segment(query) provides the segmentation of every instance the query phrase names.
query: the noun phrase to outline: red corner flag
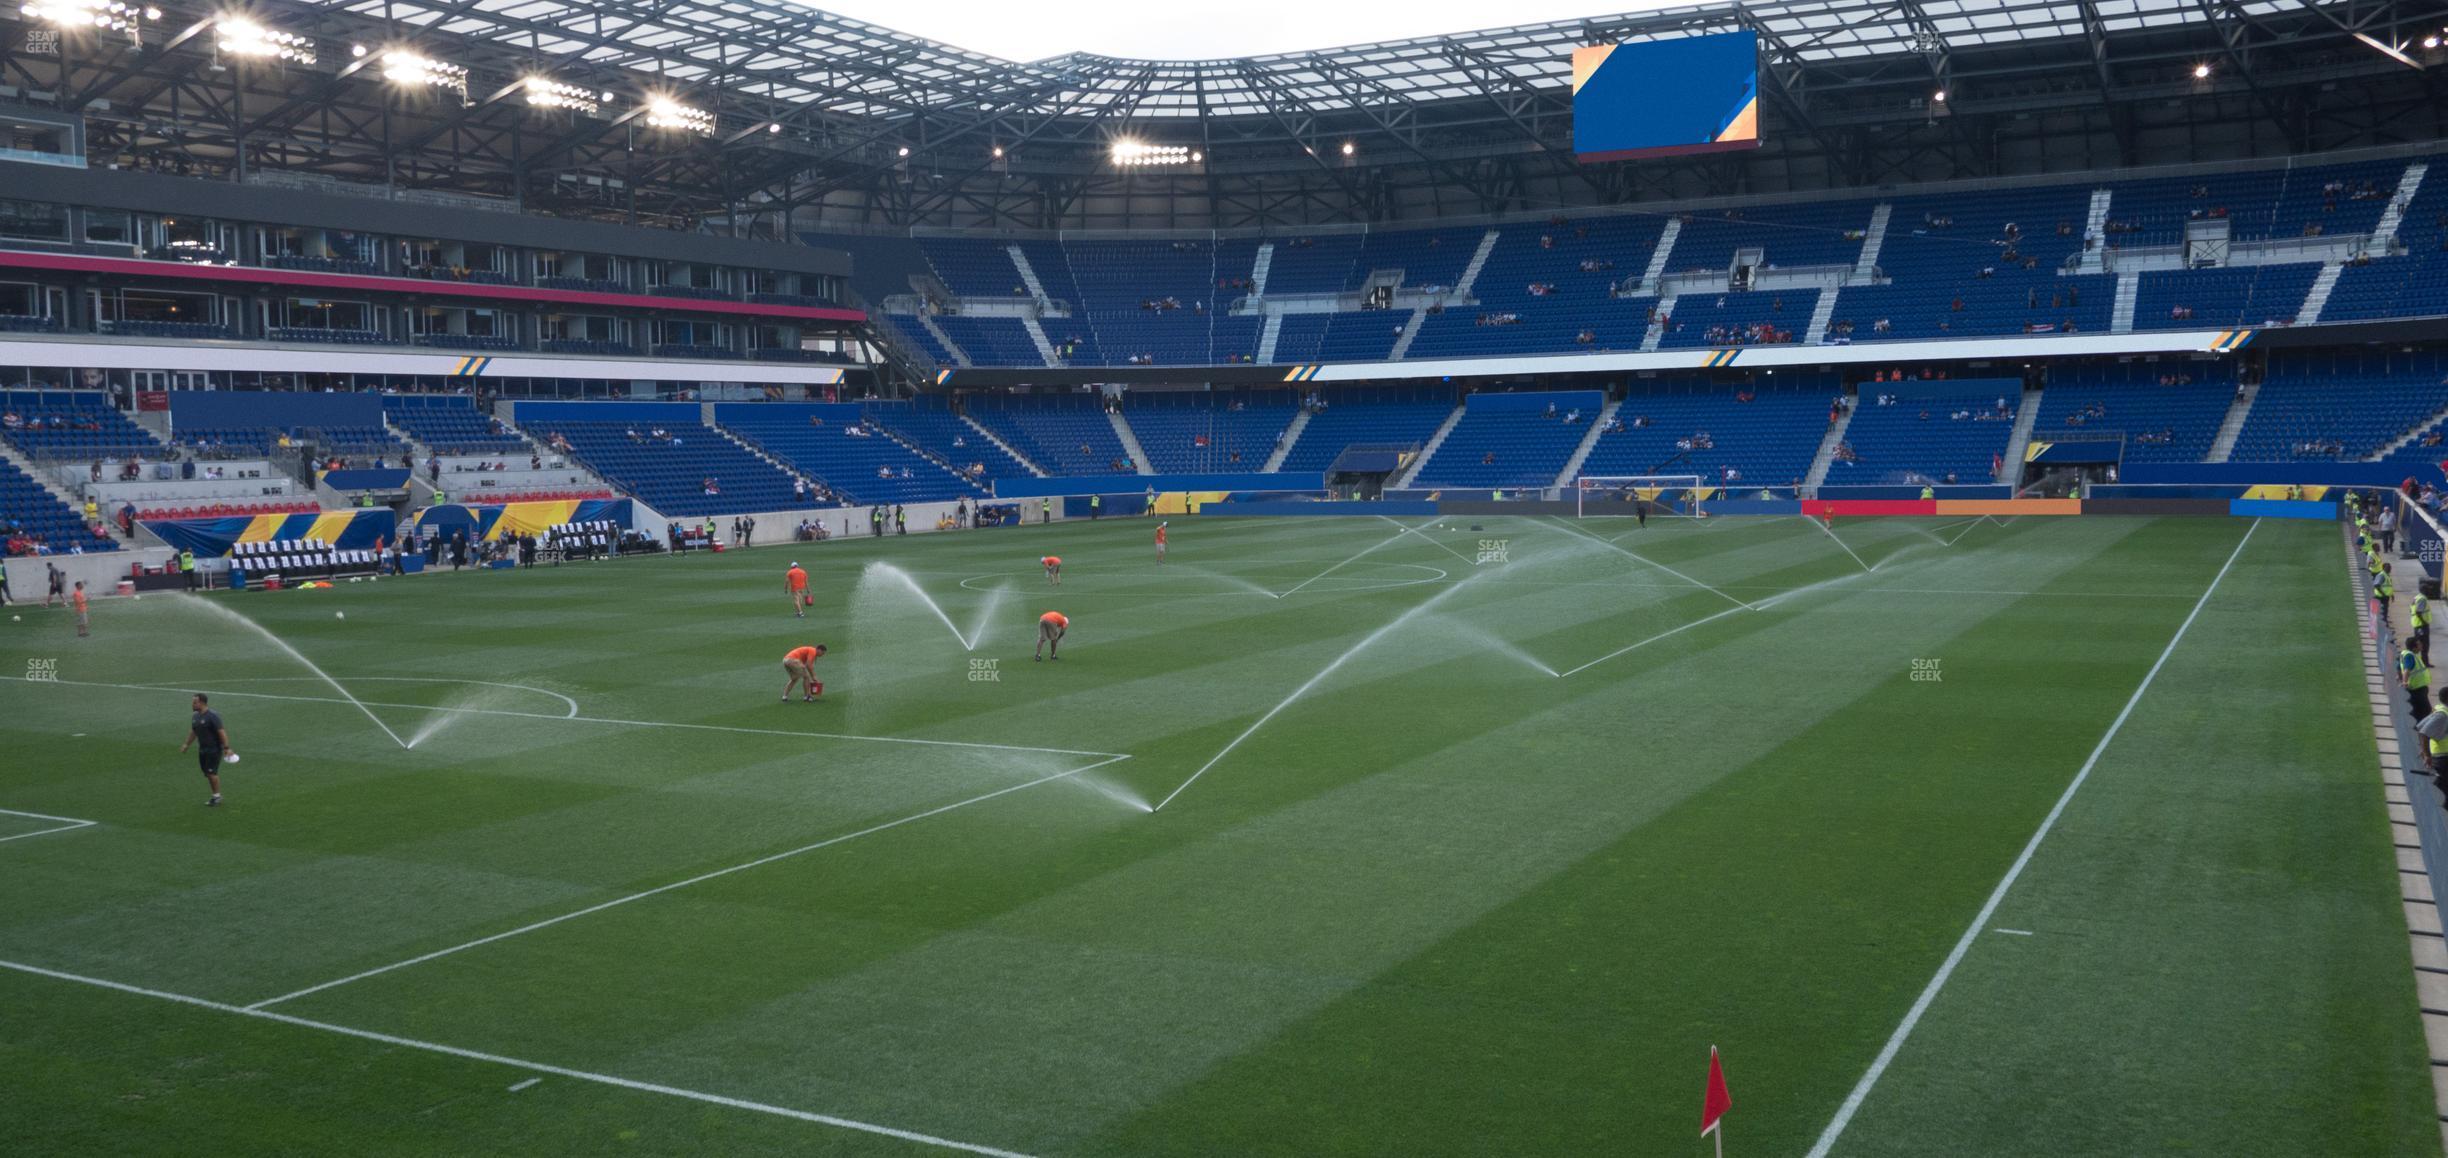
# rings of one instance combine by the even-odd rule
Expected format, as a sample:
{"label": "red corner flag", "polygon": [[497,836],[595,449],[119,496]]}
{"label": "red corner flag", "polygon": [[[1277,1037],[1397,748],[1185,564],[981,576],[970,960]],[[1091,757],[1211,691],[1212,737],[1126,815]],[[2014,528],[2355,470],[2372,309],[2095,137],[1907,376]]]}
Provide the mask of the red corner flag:
{"label": "red corner flag", "polygon": [[1731,1102],[1717,1048],[1712,1045],[1704,1102],[1701,1136],[1705,1137],[1719,1129],[1723,1115],[1731,1108]]}

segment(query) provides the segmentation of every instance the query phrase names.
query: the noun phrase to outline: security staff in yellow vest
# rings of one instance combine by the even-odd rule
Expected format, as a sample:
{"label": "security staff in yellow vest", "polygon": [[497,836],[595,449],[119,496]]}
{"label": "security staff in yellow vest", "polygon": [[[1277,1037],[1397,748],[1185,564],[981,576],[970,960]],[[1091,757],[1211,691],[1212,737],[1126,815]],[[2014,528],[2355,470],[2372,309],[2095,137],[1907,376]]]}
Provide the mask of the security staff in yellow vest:
{"label": "security staff in yellow vest", "polygon": [[2376,575],[2373,587],[2373,596],[2377,603],[2383,621],[2387,621],[2394,592],[2392,579],[2384,568]]}
{"label": "security staff in yellow vest", "polygon": [[188,590],[199,590],[200,576],[192,550],[182,550],[179,556],[180,570],[185,577]]}
{"label": "security staff in yellow vest", "polygon": [[1935,495],[1934,488],[1925,484],[1920,493],[1921,500],[1929,500],[1934,499]]}
{"label": "security staff in yellow vest", "polygon": [[2435,780],[2448,780],[2448,736],[2434,738],[2425,738],[2425,745],[2429,768]]}
{"label": "security staff in yellow vest", "polygon": [[2430,624],[2431,614],[2429,601],[2418,587],[2410,602],[2409,614],[2410,632],[2409,644],[2425,661],[2429,661]]}
{"label": "security staff in yellow vest", "polygon": [[2430,669],[2414,652],[2410,643],[2401,646],[2397,660],[2398,674],[2405,690],[2412,719],[2418,723],[2432,712],[2432,702],[2430,692]]}

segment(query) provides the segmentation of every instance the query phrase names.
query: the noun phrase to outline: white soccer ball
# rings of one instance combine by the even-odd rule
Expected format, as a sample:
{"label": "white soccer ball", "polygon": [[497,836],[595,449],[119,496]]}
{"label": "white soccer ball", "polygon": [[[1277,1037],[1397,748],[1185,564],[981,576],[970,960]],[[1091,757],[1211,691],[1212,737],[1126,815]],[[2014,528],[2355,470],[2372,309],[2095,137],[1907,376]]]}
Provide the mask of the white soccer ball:
{"label": "white soccer ball", "polygon": [[345,619],[345,613],[336,611],[335,614],[335,618],[343,620]]}
{"label": "white soccer ball", "polygon": [[132,600],[140,601],[142,595],[138,594],[131,595]]}
{"label": "white soccer ball", "polygon": [[225,755],[224,762],[234,764],[241,761],[238,754],[232,752]]}

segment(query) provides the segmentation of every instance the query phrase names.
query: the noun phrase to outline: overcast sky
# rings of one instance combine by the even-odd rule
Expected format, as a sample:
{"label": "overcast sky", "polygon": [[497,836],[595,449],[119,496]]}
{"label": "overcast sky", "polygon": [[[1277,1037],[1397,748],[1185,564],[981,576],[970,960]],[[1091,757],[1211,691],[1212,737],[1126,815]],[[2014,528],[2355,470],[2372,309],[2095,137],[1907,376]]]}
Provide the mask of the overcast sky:
{"label": "overcast sky", "polygon": [[1399,4],[1354,0],[1239,0],[1229,4],[1189,6],[1160,0],[1058,0],[1051,4],[1018,3],[1011,0],[815,0],[811,5],[859,20],[1016,61],[1033,61],[1072,52],[1165,59],[1202,59],[1312,49],[1671,7],[1674,0],[1504,0],[1403,0]]}

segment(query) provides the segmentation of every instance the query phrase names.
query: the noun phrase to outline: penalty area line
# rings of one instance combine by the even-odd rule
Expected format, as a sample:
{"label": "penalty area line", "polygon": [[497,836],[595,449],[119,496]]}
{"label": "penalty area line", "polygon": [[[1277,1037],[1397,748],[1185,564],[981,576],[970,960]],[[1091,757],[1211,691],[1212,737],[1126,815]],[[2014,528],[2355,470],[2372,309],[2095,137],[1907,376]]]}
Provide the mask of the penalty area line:
{"label": "penalty area line", "polygon": [[66,817],[19,810],[0,808],[0,814],[59,822],[54,826],[30,832],[16,834],[0,838],[1,843],[97,826],[99,821]]}
{"label": "penalty area line", "polygon": [[1810,1150],[1806,1158],[1826,1158],[1984,929],[2054,827],[2234,565],[2260,524],[2256,518],[2201,595],[2074,776],[1928,983]]}
{"label": "penalty area line", "polygon": [[1693,585],[1709,591],[1747,610],[1758,610],[1754,605],[1728,593],[1724,590],[1698,580],[1662,563],[1658,563],[1606,539],[1582,531],[1556,516],[1555,525],[1577,536],[1615,551],[1645,565],[1664,572]]}
{"label": "penalty area line", "polygon": [[210,1011],[320,1031],[402,1048],[562,1077],[615,1088],[670,1097],[888,1137],[920,1145],[999,1158],[1028,1158],[1020,1153],[869,1122],[601,1073],[524,1060],[503,1055],[245,1007],[0,959],[0,969],[164,1001]]}
{"label": "penalty area line", "polygon": [[1043,784],[1078,776],[1130,757],[1116,756],[1081,767],[1027,781],[780,852],[626,895],[580,909],[263,1000],[241,1007],[250,1013],[296,999],[558,925],[565,922],[733,874],[781,861],[943,814]]}

